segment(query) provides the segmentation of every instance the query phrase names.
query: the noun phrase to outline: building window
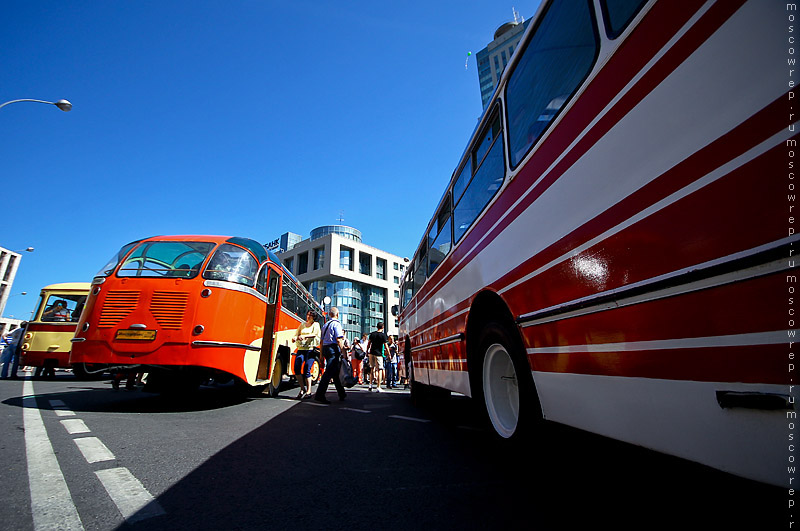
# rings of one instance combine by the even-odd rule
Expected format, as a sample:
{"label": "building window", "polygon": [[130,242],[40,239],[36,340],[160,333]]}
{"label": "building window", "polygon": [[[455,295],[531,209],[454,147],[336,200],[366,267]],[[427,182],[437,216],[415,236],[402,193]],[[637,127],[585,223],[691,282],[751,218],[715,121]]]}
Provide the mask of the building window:
{"label": "building window", "polygon": [[395,262],[393,264],[393,268],[395,271],[399,270],[399,264]]}
{"label": "building window", "polygon": [[340,254],[339,267],[342,269],[353,271],[354,267],[354,250],[343,246],[340,246]]}
{"label": "building window", "polygon": [[394,290],[394,298],[399,299],[400,295],[400,294],[399,290]]}
{"label": "building window", "polygon": [[399,277],[395,276],[393,278],[394,283],[399,285]]}
{"label": "building window", "polygon": [[366,275],[371,276],[372,257],[370,254],[359,252],[359,273]]}
{"label": "building window", "polygon": [[314,261],[314,270],[318,270],[324,268],[325,263],[324,258],[325,254],[324,251],[324,247],[319,248],[315,248],[313,251]]}
{"label": "building window", "polygon": [[289,257],[285,259],[284,260],[284,265],[289,272],[294,274],[294,257]]}
{"label": "building window", "polygon": [[386,267],[387,263],[385,259],[376,258],[376,278],[380,280],[386,280]]}
{"label": "building window", "polygon": [[308,251],[298,254],[298,263],[297,274],[300,275],[304,274],[308,272]]}

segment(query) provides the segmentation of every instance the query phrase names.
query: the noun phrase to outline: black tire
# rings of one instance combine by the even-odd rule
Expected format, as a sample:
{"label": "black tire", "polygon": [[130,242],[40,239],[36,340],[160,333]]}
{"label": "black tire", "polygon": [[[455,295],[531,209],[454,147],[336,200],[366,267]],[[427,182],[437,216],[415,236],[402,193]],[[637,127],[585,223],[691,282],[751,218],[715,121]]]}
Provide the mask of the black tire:
{"label": "black tire", "polygon": [[541,411],[523,346],[504,326],[493,322],[482,329],[479,344],[479,356],[475,367],[476,373],[472,379],[473,384],[473,396],[482,406],[487,419],[496,434],[502,439],[517,440],[523,439],[542,418]]}

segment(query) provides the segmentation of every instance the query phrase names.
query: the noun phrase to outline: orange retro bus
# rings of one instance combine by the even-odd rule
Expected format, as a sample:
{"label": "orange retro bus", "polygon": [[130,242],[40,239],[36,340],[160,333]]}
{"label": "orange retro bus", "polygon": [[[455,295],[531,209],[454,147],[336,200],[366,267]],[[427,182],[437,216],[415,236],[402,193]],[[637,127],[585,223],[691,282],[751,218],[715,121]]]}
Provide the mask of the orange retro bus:
{"label": "orange retro bus", "polygon": [[35,367],[37,377],[45,367],[60,368],[69,368],[70,341],[73,337],[91,285],[84,281],[83,283],[61,283],[49,285],[41,289],[39,302],[27,325],[22,345],[20,364],[24,366]]}
{"label": "orange retro bus", "polygon": [[220,381],[234,378],[253,387],[267,387],[272,397],[278,394],[282,380],[290,375],[289,367],[292,355],[291,338],[309,310],[322,316],[322,310],[307,291],[281,264],[276,255],[252,239],[224,236],[158,236],[132,242],[124,246],[96,275],[73,343],[71,361],[77,367],[100,364],[106,370],[148,372],[148,385],[165,389],[193,387],[210,378]]}

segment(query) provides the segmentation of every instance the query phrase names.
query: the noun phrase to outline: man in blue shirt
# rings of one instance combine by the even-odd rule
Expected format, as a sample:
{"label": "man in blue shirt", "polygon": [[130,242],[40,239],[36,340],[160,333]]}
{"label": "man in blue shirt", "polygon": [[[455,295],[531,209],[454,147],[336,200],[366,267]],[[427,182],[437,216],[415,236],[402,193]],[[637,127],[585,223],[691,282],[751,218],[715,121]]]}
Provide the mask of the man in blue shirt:
{"label": "man in blue shirt", "polygon": [[325,398],[325,394],[329,384],[332,379],[340,400],[343,401],[346,396],[345,390],[339,378],[340,358],[344,342],[344,334],[342,326],[338,318],[339,313],[338,308],[332,307],[329,312],[331,319],[322,329],[321,335],[322,355],[326,361],[326,365],[324,373],[318,385],[314,398],[314,401],[330,405],[330,401]]}
{"label": "man in blue shirt", "polygon": [[2,368],[0,372],[0,378],[5,379],[9,378],[9,366],[11,366],[11,373],[10,378],[15,379],[18,377],[17,372],[18,370],[20,346],[22,342],[23,336],[27,322],[22,322],[19,327],[8,334],[5,339],[7,344],[3,350],[3,361]]}

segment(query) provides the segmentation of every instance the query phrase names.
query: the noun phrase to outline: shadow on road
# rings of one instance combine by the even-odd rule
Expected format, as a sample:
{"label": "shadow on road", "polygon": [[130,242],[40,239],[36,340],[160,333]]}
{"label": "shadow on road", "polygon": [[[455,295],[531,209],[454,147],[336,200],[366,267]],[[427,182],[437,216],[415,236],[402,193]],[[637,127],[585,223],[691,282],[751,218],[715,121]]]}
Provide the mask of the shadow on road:
{"label": "shadow on road", "polygon": [[603,526],[615,529],[770,529],[786,523],[782,490],[730,476],[686,461],[558,425],[546,425],[535,440],[514,446],[497,440],[476,420],[473,401],[460,396],[422,409],[412,407],[407,395],[350,393],[347,402],[324,406],[305,402],[286,411],[213,456],[157,499],[167,514],[136,524],[149,530],[202,529],[584,529]]}

